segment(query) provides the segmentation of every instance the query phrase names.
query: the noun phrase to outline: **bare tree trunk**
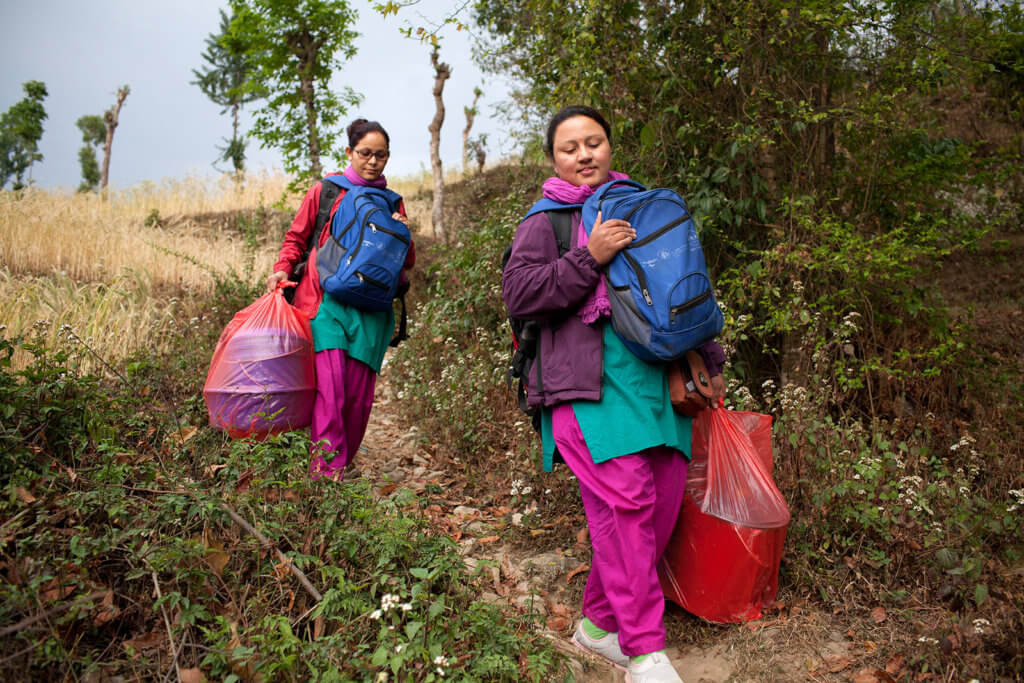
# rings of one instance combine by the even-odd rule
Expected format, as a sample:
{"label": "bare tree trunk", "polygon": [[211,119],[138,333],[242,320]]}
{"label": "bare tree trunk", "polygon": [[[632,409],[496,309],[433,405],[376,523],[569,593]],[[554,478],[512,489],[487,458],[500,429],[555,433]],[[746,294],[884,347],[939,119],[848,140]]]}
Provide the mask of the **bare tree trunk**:
{"label": "bare tree trunk", "polygon": [[435,114],[428,128],[431,134],[430,147],[430,154],[434,183],[434,192],[432,212],[432,220],[434,235],[446,244],[448,240],[443,223],[443,207],[444,181],[442,165],[439,149],[440,143],[440,133],[445,115],[445,109],[442,97],[445,81],[452,75],[449,65],[439,62],[438,49],[435,47],[431,54],[431,63],[435,71],[435,80],[433,90],[433,94],[435,102]]}
{"label": "bare tree trunk", "polygon": [[317,125],[317,115],[314,98],[314,88],[312,80],[302,79],[301,90],[306,110],[308,141],[308,149],[310,161],[310,170],[313,178],[319,178],[323,175],[320,160],[320,149]]}
{"label": "bare tree trunk", "polygon": [[101,191],[105,191],[108,184],[110,159],[113,139],[115,130],[118,124],[119,113],[124,101],[130,92],[130,86],[126,85],[118,90],[117,95],[116,104],[104,113],[104,121],[106,129],[106,134],[104,146],[104,156],[101,174]]}
{"label": "bare tree trunk", "polygon": [[466,124],[462,134],[462,163],[463,173],[465,174],[467,170],[469,161],[469,136],[475,117],[478,112],[476,106],[479,99],[483,92],[478,87],[474,89],[474,98],[470,106],[464,108],[466,119]]}

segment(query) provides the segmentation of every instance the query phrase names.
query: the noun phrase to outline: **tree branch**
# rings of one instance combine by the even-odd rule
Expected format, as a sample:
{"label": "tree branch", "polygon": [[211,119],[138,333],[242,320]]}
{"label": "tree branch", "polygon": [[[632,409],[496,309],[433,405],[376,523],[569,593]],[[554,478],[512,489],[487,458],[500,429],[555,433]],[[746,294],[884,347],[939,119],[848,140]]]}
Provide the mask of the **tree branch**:
{"label": "tree branch", "polygon": [[258,540],[263,547],[274,550],[281,562],[285,564],[309,594],[318,602],[323,600],[323,596],[313,585],[305,574],[281,550],[230,507],[227,503],[222,502],[221,507],[233,521]]}

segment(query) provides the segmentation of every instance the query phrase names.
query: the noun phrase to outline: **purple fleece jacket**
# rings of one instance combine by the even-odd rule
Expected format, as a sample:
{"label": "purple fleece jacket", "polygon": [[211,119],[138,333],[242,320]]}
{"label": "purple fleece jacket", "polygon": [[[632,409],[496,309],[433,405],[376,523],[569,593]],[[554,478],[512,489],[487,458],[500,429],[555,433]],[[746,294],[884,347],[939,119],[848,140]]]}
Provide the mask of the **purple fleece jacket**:
{"label": "purple fleece jacket", "polygon": [[[528,405],[552,406],[571,400],[600,400],[602,375],[602,325],[587,325],[575,314],[598,282],[601,267],[586,248],[577,246],[577,231],[571,231],[570,250],[559,258],[553,229],[547,214],[537,213],[524,220],[517,229],[503,279],[503,297],[511,317],[542,321],[536,358],[527,381],[529,388]],[[699,349],[712,376],[719,374],[726,358],[720,346],[712,340]],[[579,213],[573,213],[573,225],[579,221]]]}

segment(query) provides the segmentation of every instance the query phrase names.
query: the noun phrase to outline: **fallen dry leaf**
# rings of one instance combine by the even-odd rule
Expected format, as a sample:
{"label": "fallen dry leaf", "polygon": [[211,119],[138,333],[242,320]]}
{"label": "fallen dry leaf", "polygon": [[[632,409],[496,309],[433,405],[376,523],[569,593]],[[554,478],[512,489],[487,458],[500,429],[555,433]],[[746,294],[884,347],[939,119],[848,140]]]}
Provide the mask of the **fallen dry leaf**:
{"label": "fallen dry leaf", "polygon": [[570,583],[573,578],[578,575],[585,572],[589,571],[590,567],[588,564],[584,563],[578,566],[569,572],[566,579],[566,584]]}
{"label": "fallen dry leaf", "polygon": [[191,668],[187,669],[178,669],[178,677],[181,683],[206,683],[207,680],[202,672],[199,668]]}
{"label": "fallen dry leaf", "polygon": [[844,670],[853,664],[853,660],[845,655],[831,655],[824,658],[825,663],[830,673],[837,673]]}
{"label": "fallen dry leaf", "polygon": [[554,614],[558,616],[570,617],[571,613],[570,608],[564,604],[560,603],[550,603],[548,606],[550,611]]}
{"label": "fallen dry leaf", "polygon": [[55,578],[43,585],[49,587],[42,590],[40,596],[44,602],[54,602],[67,596],[74,592],[76,586],[72,585],[60,585]]}
{"label": "fallen dry leaf", "polygon": [[323,616],[318,616],[314,619],[313,626],[313,636],[314,640],[319,639],[322,635],[324,631],[324,620]]}
{"label": "fallen dry leaf", "polygon": [[253,470],[246,470],[240,477],[234,488],[237,493],[242,493],[248,490],[253,474]]}
{"label": "fallen dry leaf", "polygon": [[905,665],[905,657],[901,654],[896,654],[887,662],[885,669],[888,673],[896,677],[899,677]]}
{"label": "fallen dry leaf", "polygon": [[851,679],[851,683],[877,683],[878,679],[875,674],[875,670],[871,669],[863,669],[854,674]]}
{"label": "fallen dry leaf", "polygon": [[123,641],[122,645],[127,652],[134,653],[133,658],[143,651],[161,646],[165,640],[165,636],[162,632],[152,631],[151,632],[140,635],[128,640]]}
{"label": "fallen dry leaf", "polygon": [[496,541],[500,538],[497,536],[487,536],[489,537],[484,537],[477,539],[477,543],[491,543]]}
{"label": "fallen dry leaf", "polygon": [[231,555],[223,550],[223,544],[212,537],[211,533],[208,530],[204,535],[204,545],[207,551],[205,558],[211,569],[218,577],[221,577],[224,569],[230,560]]}
{"label": "fallen dry leaf", "polygon": [[880,624],[885,621],[887,617],[887,613],[884,607],[879,606],[875,608],[871,611],[871,615],[876,624]]}
{"label": "fallen dry leaf", "polygon": [[100,626],[113,620],[119,615],[120,611],[113,605],[114,595],[114,591],[109,588],[100,603],[97,614],[94,616],[93,621],[94,626]]}
{"label": "fallen dry leaf", "polygon": [[560,632],[567,631],[571,624],[571,620],[568,616],[552,615],[547,618],[546,623],[548,629],[553,631]]}
{"label": "fallen dry leaf", "polygon": [[588,544],[589,536],[589,532],[587,527],[584,527],[578,531],[576,535],[576,541],[577,545],[581,546],[585,546]]}
{"label": "fallen dry leaf", "polygon": [[18,499],[22,502],[26,504],[30,504],[38,500],[28,491],[22,487],[16,487],[15,491]]}

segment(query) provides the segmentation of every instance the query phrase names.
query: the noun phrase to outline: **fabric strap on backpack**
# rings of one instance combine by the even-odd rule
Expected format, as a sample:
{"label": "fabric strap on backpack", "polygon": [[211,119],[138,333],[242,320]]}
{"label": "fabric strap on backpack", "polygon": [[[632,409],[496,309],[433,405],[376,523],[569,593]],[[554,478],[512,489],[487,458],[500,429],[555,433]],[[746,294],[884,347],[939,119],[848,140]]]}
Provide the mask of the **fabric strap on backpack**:
{"label": "fabric strap on backpack", "polygon": [[[528,215],[542,211],[546,213],[552,226],[559,258],[570,250],[571,241],[572,219],[579,206],[575,205],[568,206],[551,202],[553,208],[533,210]],[[518,372],[519,381],[517,392],[517,402],[523,413],[532,414],[527,405],[526,389],[523,379],[528,372],[529,360],[522,349],[516,348],[506,379],[510,388],[513,377]],[[536,341],[534,361],[538,367],[538,391],[542,391],[542,380],[540,372],[541,362],[540,342],[538,337]],[[546,201],[551,200],[541,200],[534,208]]]}
{"label": "fabric strap on backpack", "polygon": [[396,297],[399,301],[401,306],[401,311],[398,331],[389,343],[389,346],[396,347],[403,341],[408,339],[407,328],[407,317],[405,295],[409,288],[409,283],[406,282],[399,285],[399,289]]}
{"label": "fabric strap on backpack", "polygon": [[[312,249],[317,243],[320,235],[330,216],[334,203],[338,196],[341,188],[336,183],[320,181],[320,198],[314,227],[307,241],[303,255],[293,268],[291,279],[297,283],[304,277],[308,264],[309,255]],[[284,296],[288,303],[293,303],[297,287],[289,287],[284,289]]]}

